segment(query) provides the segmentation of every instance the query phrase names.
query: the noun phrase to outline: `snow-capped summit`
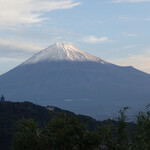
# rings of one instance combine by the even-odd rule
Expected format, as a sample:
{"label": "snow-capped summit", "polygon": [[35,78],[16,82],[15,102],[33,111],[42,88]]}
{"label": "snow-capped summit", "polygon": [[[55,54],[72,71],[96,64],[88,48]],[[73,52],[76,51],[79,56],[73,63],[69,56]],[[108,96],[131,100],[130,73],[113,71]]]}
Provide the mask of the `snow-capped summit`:
{"label": "snow-capped summit", "polygon": [[29,59],[22,64],[34,64],[40,62],[44,62],[44,61],[48,62],[55,61],[78,61],[82,62],[87,61],[92,62],[96,62],[104,64],[108,63],[99,58],[84,52],[79,50],[80,49],[75,48],[72,44],[68,43],[60,43],[58,42],[54,44],[43,50],[39,52]]}

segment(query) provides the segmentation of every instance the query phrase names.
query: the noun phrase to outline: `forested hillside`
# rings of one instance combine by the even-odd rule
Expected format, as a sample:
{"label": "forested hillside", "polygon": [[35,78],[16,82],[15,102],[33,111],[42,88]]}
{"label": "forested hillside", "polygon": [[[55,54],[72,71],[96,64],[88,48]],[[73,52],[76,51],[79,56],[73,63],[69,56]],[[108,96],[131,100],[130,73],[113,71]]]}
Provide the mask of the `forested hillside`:
{"label": "forested hillside", "polygon": [[[24,119],[33,119],[42,127],[46,125],[52,118],[60,113],[66,114],[69,116],[77,116],[73,113],[69,111],[63,110],[56,107],[48,106],[50,107],[44,107],[28,102],[0,102],[0,146],[2,149],[3,150],[8,150],[9,148],[12,137],[15,131],[16,122],[19,120]],[[88,127],[92,130],[96,128],[96,126],[102,123],[95,120],[90,117],[81,115],[77,115],[80,119],[80,121],[85,122],[86,122]]]}
{"label": "forested hillside", "polygon": [[109,150],[130,150],[131,148],[134,150],[140,150],[144,148],[145,150],[149,150],[150,145],[149,140],[149,132],[150,128],[149,111],[147,114],[139,113],[137,117],[137,124],[126,122],[127,120],[126,112],[128,108],[121,109],[116,120],[112,120],[98,121],[90,117],[82,115],[77,115],[69,111],[63,110],[52,106],[44,107],[28,102],[19,103],[7,102],[0,102],[0,146],[2,150],[11,150],[9,149],[18,150],[44,150],[48,149],[57,150],[89,150],[99,150],[105,148]]}

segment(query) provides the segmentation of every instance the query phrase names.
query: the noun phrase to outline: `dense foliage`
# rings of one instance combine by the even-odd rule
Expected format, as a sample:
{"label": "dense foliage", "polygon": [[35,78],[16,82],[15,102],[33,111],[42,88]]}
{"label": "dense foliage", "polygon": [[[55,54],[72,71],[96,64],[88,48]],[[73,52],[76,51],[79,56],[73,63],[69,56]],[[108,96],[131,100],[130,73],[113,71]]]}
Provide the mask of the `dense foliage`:
{"label": "dense foliage", "polygon": [[134,137],[131,138],[128,133],[126,120],[127,116],[126,115],[127,107],[124,108],[120,110],[119,113],[120,114],[117,120],[118,124],[117,126],[111,125],[100,126],[95,130],[91,131],[81,122],[77,116],[69,116],[65,114],[61,114],[56,116],[46,125],[42,128],[38,127],[38,125],[33,119],[23,120],[19,121],[17,125],[17,129],[12,145],[12,150],[69,150],[100,150],[104,149],[113,150],[150,150],[150,113],[145,114],[141,112],[137,115],[137,124],[135,132]]}
{"label": "dense foliage", "polygon": [[46,108],[27,102],[21,103],[5,102],[4,103],[0,103],[0,149],[5,150],[9,150],[9,148],[12,136],[14,133],[16,121],[17,121],[24,118],[25,119],[33,118],[35,120],[42,125],[46,124],[52,117],[52,113],[50,113]]}
{"label": "dense foliage", "polygon": [[76,115],[73,113],[68,111],[62,110],[58,108],[52,107],[54,109],[49,109],[28,102],[20,103],[15,103],[7,102],[3,103],[0,103],[0,148],[4,150],[62,150],[100,150],[104,149],[111,150],[150,150],[150,112],[145,113],[141,112],[137,115],[137,124],[125,122],[127,121],[126,111],[127,113],[128,108],[126,107],[120,110],[117,120],[108,120],[100,122],[95,120],[90,117],[81,115]]}
{"label": "dense foliage", "polygon": [[96,134],[89,132],[83,124],[78,121],[76,117],[69,117],[66,115],[61,115],[57,117],[54,117],[44,128],[40,128],[36,127],[38,126],[36,122],[35,121],[31,119],[27,120],[22,120],[18,122],[16,135],[15,135],[12,147],[13,150],[80,150],[89,150],[95,148],[98,144],[98,138],[95,138]]}
{"label": "dense foliage", "polygon": [[9,150],[10,148],[11,141],[12,137],[15,133],[15,130],[16,122],[22,119],[29,119],[31,118],[37,122],[37,123],[40,127],[44,127],[48,122],[58,114],[61,113],[66,114],[71,117],[76,116],[79,118],[80,122],[88,124],[87,125],[89,130],[93,130],[97,128],[96,127],[103,123],[106,124],[107,124],[112,121],[110,120],[102,122],[98,121],[90,117],[82,115],[76,115],[73,113],[69,111],[63,110],[56,107],[44,107],[28,102],[0,102],[0,149],[5,150]]}
{"label": "dense foliage", "polygon": [[60,114],[56,116],[43,127],[39,127],[37,123],[32,119],[25,120],[25,118],[17,123],[17,128],[12,145],[12,150],[100,150],[104,149],[113,150],[150,150],[150,115],[148,111],[146,114],[140,112],[137,117],[137,124],[134,137],[131,138],[128,133],[126,120],[127,116],[125,114],[128,108],[125,108],[119,111],[120,116],[118,118],[118,126],[111,125],[99,126],[99,128],[95,130],[91,131],[80,121],[79,122],[79,117],[75,116],[69,116],[65,114]]}

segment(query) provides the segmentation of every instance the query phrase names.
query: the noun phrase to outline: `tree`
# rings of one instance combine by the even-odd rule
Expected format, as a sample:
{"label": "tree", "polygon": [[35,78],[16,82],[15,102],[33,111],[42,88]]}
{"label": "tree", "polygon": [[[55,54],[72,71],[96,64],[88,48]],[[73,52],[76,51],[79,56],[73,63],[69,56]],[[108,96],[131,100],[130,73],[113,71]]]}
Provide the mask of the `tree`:
{"label": "tree", "polygon": [[149,150],[150,148],[150,113],[149,111],[146,113],[140,112],[137,116],[137,126],[135,140],[135,147],[134,145],[135,150]]}
{"label": "tree", "polygon": [[47,140],[45,140],[45,144],[47,148],[51,148],[55,150],[89,150],[92,148],[96,146],[96,145],[94,136],[95,135],[86,130],[86,126],[79,122],[77,117],[70,117],[64,114],[62,114],[54,118],[49,122],[44,131],[44,134]]}
{"label": "tree", "polygon": [[98,131],[99,135],[100,146],[101,145],[102,147],[102,145],[107,147],[108,149],[109,150],[116,150],[116,143],[115,139],[113,135],[115,134],[115,132],[114,134],[115,130],[114,126],[110,124],[110,125],[105,126],[107,125],[105,125],[101,126]]}
{"label": "tree", "polygon": [[129,140],[128,133],[126,127],[126,120],[127,118],[126,113],[129,108],[127,107],[125,107],[119,111],[120,116],[119,116],[117,121],[118,121],[117,136],[117,146],[118,144],[117,149],[120,150],[128,150],[129,148]]}
{"label": "tree", "polygon": [[39,147],[40,141],[41,131],[38,127],[36,122],[34,120],[30,119],[26,120],[24,119],[22,120],[17,123],[16,132],[12,145],[12,150],[38,150],[41,148]]}

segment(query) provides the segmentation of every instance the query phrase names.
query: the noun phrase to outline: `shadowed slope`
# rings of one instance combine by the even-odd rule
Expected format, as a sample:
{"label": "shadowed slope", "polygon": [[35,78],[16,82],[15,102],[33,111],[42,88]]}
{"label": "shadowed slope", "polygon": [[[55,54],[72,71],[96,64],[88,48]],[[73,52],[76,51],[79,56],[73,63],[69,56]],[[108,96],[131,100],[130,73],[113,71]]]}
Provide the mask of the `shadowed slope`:
{"label": "shadowed slope", "polygon": [[[37,54],[27,61],[14,69],[5,74],[0,77],[0,91],[7,96],[8,100],[23,100],[21,101],[28,100],[38,104],[47,105],[53,105],[79,113],[90,115],[99,119],[99,118],[106,117],[106,115],[111,115],[118,110],[121,106],[134,106],[136,110],[140,106],[144,106],[149,103],[150,95],[149,88],[150,90],[150,75],[137,70],[131,67],[121,67],[108,63],[104,61],[99,58],[89,55],[88,59],[79,60],[80,51],[77,58],[76,56],[74,60],[69,60],[70,57],[64,57],[60,60],[51,60],[51,55],[49,56],[41,57],[47,59],[37,59],[42,54]],[[58,47],[58,51],[62,51],[63,48]],[[60,58],[60,54],[59,54],[57,58]],[[48,51],[52,51],[49,48]],[[57,50],[55,48],[55,53]],[[35,61],[32,60],[39,60]]]}

